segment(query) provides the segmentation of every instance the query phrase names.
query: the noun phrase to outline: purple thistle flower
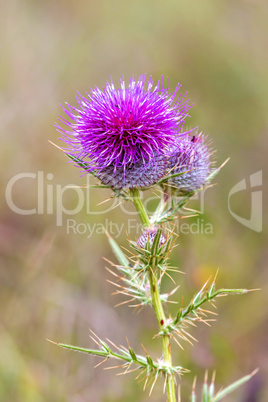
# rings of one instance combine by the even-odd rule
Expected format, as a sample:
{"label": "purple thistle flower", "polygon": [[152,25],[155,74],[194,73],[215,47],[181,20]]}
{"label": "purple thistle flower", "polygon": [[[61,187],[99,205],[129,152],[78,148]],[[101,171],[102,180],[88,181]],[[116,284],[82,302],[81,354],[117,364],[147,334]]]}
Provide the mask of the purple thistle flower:
{"label": "purple thistle flower", "polygon": [[166,173],[168,165],[167,155],[160,154],[152,160],[145,164],[143,160],[141,159],[136,162],[123,167],[119,167],[115,170],[113,166],[109,166],[97,172],[96,175],[101,181],[104,184],[111,187],[119,189],[123,188],[136,188],[134,187],[146,188],[150,187],[152,184],[156,183],[163,178]]}
{"label": "purple thistle flower", "polygon": [[206,137],[195,132],[193,136],[187,136],[182,140],[177,142],[175,146],[172,149],[169,163],[170,175],[181,174],[175,177],[171,177],[168,182],[172,191],[178,194],[183,194],[198,190],[200,188],[205,184],[211,171],[211,159],[210,161],[211,152],[206,143],[205,144]]}
{"label": "purple thistle flower", "polygon": [[[152,226],[144,229],[144,230],[140,236],[137,241],[137,245],[142,249],[145,249],[147,242],[149,243],[150,247],[152,247],[154,239],[156,235],[159,228],[158,226]],[[158,246],[160,247],[164,244],[165,244],[167,240],[163,233],[161,233]]]}
{"label": "purple thistle flower", "polygon": [[168,88],[160,87],[160,81],[154,88],[152,77],[145,88],[145,75],[136,80],[134,76],[126,89],[124,79],[121,80],[121,88],[115,89],[113,82],[108,82],[102,91],[96,87],[90,90],[86,97],[79,94],[77,100],[79,107],[74,107],[67,104],[68,108],[62,108],[72,121],[68,121],[60,116],[59,121],[69,127],[69,129],[62,128],[56,123],[57,130],[62,134],[62,138],[70,147],[64,151],[73,157],[82,160],[86,165],[86,171],[95,173],[103,183],[116,188],[148,187],[164,176],[168,164],[165,155],[176,139],[183,137],[186,133],[181,132],[186,117],[190,108],[189,102],[181,93],[175,101],[180,85],[178,85],[173,93],[168,94]]}

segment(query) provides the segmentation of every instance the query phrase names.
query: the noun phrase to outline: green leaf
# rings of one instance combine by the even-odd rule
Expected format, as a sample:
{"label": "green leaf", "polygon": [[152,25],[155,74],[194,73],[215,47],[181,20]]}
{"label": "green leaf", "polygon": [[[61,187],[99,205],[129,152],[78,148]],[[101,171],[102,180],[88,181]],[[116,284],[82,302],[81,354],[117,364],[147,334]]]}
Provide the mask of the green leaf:
{"label": "green leaf", "polygon": [[137,359],[137,357],[134,351],[130,346],[129,348],[129,353],[133,361],[136,361]]}
{"label": "green leaf", "polygon": [[82,167],[83,169],[89,173],[94,174],[92,175],[96,176],[94,171],[89,171],[89,166],[88,164],[77,157],[74,157],[73,155],[66,153],[65,154],[65,155],[75,162],[78,166]]}
{"label": "green leaf", "polygon": [[158,254],[157,252],[159,248],[159,243],[162,231],[161,229],[158,229],[153,241],[153,243],[151,249],[151,254],[152,256],[156,256]]}
{"label": "green leaf", "polygon": [[119,263],[120,264],[124,267],[128,267],[130,266],[129,262],[127,258],[124,254],[121,249],[116,242],[110,235],[107,231],[106,234],[111,247]]}
{"label": "green leaf", "polygon": [[207,383],[204,383],[203,387],[202,396],[202,402],[209,402],[208,387]]}
{"label": "green leaf", "polygon": [[195,391],[192,391],[191,398],[191,402],[196,402],[196,396]]}
{"label": "green leaf", "polygon": [[153,367],[154,365],[152,358],[148,355],[146,357],[147,362],[150,367]]}
{"label": "green leaf", "polygon": [[237,381],[233,383],[224,389],[222,390],[214,397],[213,402],[216,402],[221,400],[229,394],[234,391],[239,387],[248,381],[255,375],[258,370],[259,369],[255,370],[250,374],[243,377]]}
{"label": "green leaf", "polygon": [[[106,357],[107,357],[107,351],[98,350],[94,350],[80,347],[69,345],[68,344],[56,343],[56,345],[60,346],[60,347],[76,351],[93,355],[97,356]],[[53,341],[52,343],[54,343]]]}

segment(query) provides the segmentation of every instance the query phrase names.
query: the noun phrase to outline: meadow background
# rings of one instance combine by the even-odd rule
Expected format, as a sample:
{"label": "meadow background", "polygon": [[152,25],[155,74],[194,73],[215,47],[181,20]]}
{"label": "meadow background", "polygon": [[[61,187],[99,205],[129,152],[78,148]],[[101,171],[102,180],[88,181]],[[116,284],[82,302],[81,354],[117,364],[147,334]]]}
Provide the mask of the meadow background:
{"label": "meadow background", "polygon": [[[1,53],[0,76],[1,171],[0,244],[1,259],[0,278],[0,400],[17,402],[150,401],[159,402],[163,400],[161,384],[155,388],[151,398],[134,379],[135,375],[115,376],[115,372],[92,367],[100,360],[82,354],[69,352],[50,344],[46,339],[88,347],[93,346],[89,336],[89,327],[103,339],[107,336],[117,344],[126,344],[126,337],[137,352],[142,353],[141,342],[153,356],[158,357],[159,343],[151,340],[155,330],[155,319],[149,308],[137,315],[128,306],[112,307],[125,299],[110,295],[115,290],[105,279],[111,279],[102,257],[113,259],[104,234],[100,232],[89,238],[84,234],[67,233],[67,218],[73,218],[78,223],[98,223],[115,222],[125,227],[117,241],[127,247],[127,225],[133,211],[128,205],[125,212],[118,208],[105,213],[112,203],[97,205],[110,196],[109,190],[90,191],[90,214],[83,210],[72,217],[64,216],[62,226],[56,226],[57,199],[55,195],[56,187],[72,184],[84,186],[86,180],[48,140],[61,145],[53,125],[61,111],[59,104],[67,101],[74,106],[76,90],[83,94],[88,87],[103,86],[112,74],[117,85],[122,74],[128,80],[131,76],[146,73],[157,79],[168,76],[172,90],[179,81],[194,103],[187,125],[196,126],[212,138],[219,164],[229,157],[230,161],[216,179],[217,185],[206,192],[203,222],[213,225],[213,234],[179,235],[179,245],[172,253],[172,263],[188,274],[175,276],[181,286],[173,300],[188,300],[219,267],[218,287],[262,288],[248,295],[218,299],[217,303],[219,318],[210,328],[201,324],[191,333],[200,340],[193,347],[186,344],[183,352],[174,344],[174,362],[191,369],[191,373],[183,378],[183,400],[187,400],[194,375],[198,375],[198,388],[202,382],[205,370],[217,370],[216,387],[224,386],[259,367],[260,371],[249,383],[225,401],[262,402],[268,400],[268,313],[267,228],[264,215],[262,232],[257,232],[242,225],[232,217],[228,209],[228,194],[234,185],[245,178],[249,186],[249,175],[261,170],[263,175],[263,214],[266,205],[267,134],[268,66],[267,33],[268,2],[255,0],[201,0],[135,1],[109,0],[87,1],[56,0],[38,1],[14,0],[1,3]],[[44,182],[38,190],[37,180],[30,178],[20,179],[13,187],[13,200],[21,209],[37,208],[42,189],[46,206],[48,184],[54,192],[51,214],[20,215],[10,209],[5,198],[5,189],[11,178],[20,173],[37,174],[44,174]],[[231,209],[246,219],[250,218],[251,194],[249,188],[234,195],[231,200]],[[64,207],[73,208],[77,201],[74,190],[64,195]],[[188,207],[199,208],[199,201],[195,200]],[[167,289],[173,284],[167,281]]]}

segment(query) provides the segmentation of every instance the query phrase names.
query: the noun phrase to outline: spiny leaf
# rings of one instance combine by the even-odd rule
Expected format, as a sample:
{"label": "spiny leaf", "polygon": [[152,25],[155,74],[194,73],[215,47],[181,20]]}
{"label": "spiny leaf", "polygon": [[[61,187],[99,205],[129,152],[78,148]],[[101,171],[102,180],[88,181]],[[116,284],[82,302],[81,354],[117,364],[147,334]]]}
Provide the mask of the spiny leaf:
{"label": "spiny leaf", "polygon": [[138,355],[135,352],[129,345],[128,349],[124,347],[118,347],[108,340],[113,346],[116,350],[116,352],[109,347],[107,343],[103,341],[93,333],[94,337],[91,338],[100,346],[100,350],[89,349],[66,344],[60,343],[51,342],[63,348],[88,354],[98,356],[104,358],[104,362],[110,358],[114,358],[118,360],[122,360],[124,363],[116,366],[109,367],[107,368],[122,368],[125,370],[121,374],[126,374],[131,372],[134,370],[129,370],[132,365],[133,364],[137,366],[135,370],[137,369],[141,369],[141,374],[145,372],[147,373],[145,382],[145,386],[146,386],[149,376],[153,379],[153,385],[159,376],[159,374],[163,374],[164,378],[170,376],[181,375],[189,371],[180,366],[167,366],[161,362],[155,362],[146,351],[146,357]]}
{"label": "spiny leaf", "polygon": [[129,267],[130,265],[130,264],[127,258],[118,245],[116,241],[112,238],[108,232],[106,232],[106,234],[108,238],[109,243],[115,255],[118,260],[119,264],[120,264],[125,267]]}
{"label": "spiny leaf", "polygon": [[212,301],[218,297],[228,295],[235,295],[244,294],[250,291],[246,289],[224,289],[215,290],[215,278],[207,290],[208,284],[208,280],[204,285],[198,293],[194,295],[191,301],[187,307],[181,307],[178,312],[176,316],[173,320],[174,321],[170,320],[166,326],[158,335],[162,335],[167,334],[172,335],[173,333],[173,337],[178,336],[186,340],[191,343],[189,338],[192,338],[190,334],[185,331],[185,326],[187,329],[187,324],[192,324],[197,321],[206,323],[207,325],[212,320],[207,318],[207,314],[213,314],[213,312],[208,310],[204,310],[201,306],[206,302],[210,302],[213,307]]}
{"label": "spiny leaf", "polygon": [[[258,371],[258,369],[256,369],[250,374],[243,377],[242,378],[223,389],[222,389],[215,394],[214,393],[215,372],[213,372],[211,381],[210,385],[208,384],[207,377],[207,371],[205,374],[205,378],[204,383],[202,389],[202,402],[216,402],[221,400],[234,391],[240,386],[242,385],[251,379]],[[193,383],[193,384],[191,396],[191,402],[196,402],[196,394],[195,390],[196,380],[196,376]]]}
{"label": "spiny leaf", "polygon": [[221,400],[229,394],[234,391],[239,387],[251,379],[258,371],[258,368],[251,373],[252,374],[247,375],[236,381],[224,389],[217,393],[215,397],[211,400],[214,402],[220,401]]}

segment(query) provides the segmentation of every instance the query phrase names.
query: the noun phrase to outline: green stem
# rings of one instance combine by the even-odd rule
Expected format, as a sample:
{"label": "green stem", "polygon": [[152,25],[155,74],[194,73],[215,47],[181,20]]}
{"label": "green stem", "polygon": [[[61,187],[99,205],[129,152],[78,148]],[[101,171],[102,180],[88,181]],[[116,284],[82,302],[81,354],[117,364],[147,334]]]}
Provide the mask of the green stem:
{"label": "green stem", "polygon": [[[162,330],[166,323],[166,319],[165,315],[161,301],[157,276],[157,269],[154,263],[154,258],[152,258],[152,263],[148,273],[150,284],[150,288],[152,304],[156,317],[158,323],[159,331],[163,331]],[[139,194],[139,191],[136,189],[132,189],[131,193],[133,200],[135,206],[142,222],[144,226],[150,226],[150,221]],[[171,344],[169,335],[163,333],[162,338],[162,349],[164,361],[166,366],[172,367]],[[168,375],[166,387],[167,391],[167,402],[176,402],[175,383],[173,375]]]}
{"label": "green stem", "polygon": [[169,195],[166,193],[164,193],[153,215],[151,219],[152,223],[156,223],[157,224],[167,205],[167,203],[169,199]]}
{"label": "green stem", "polygon": [[139,190],[135,188],[130,190],[130,193],[132,197],[133,202],[140,217],[142,224],[146,227],[150,226],[151,225],[150,220],[140,197]]}

